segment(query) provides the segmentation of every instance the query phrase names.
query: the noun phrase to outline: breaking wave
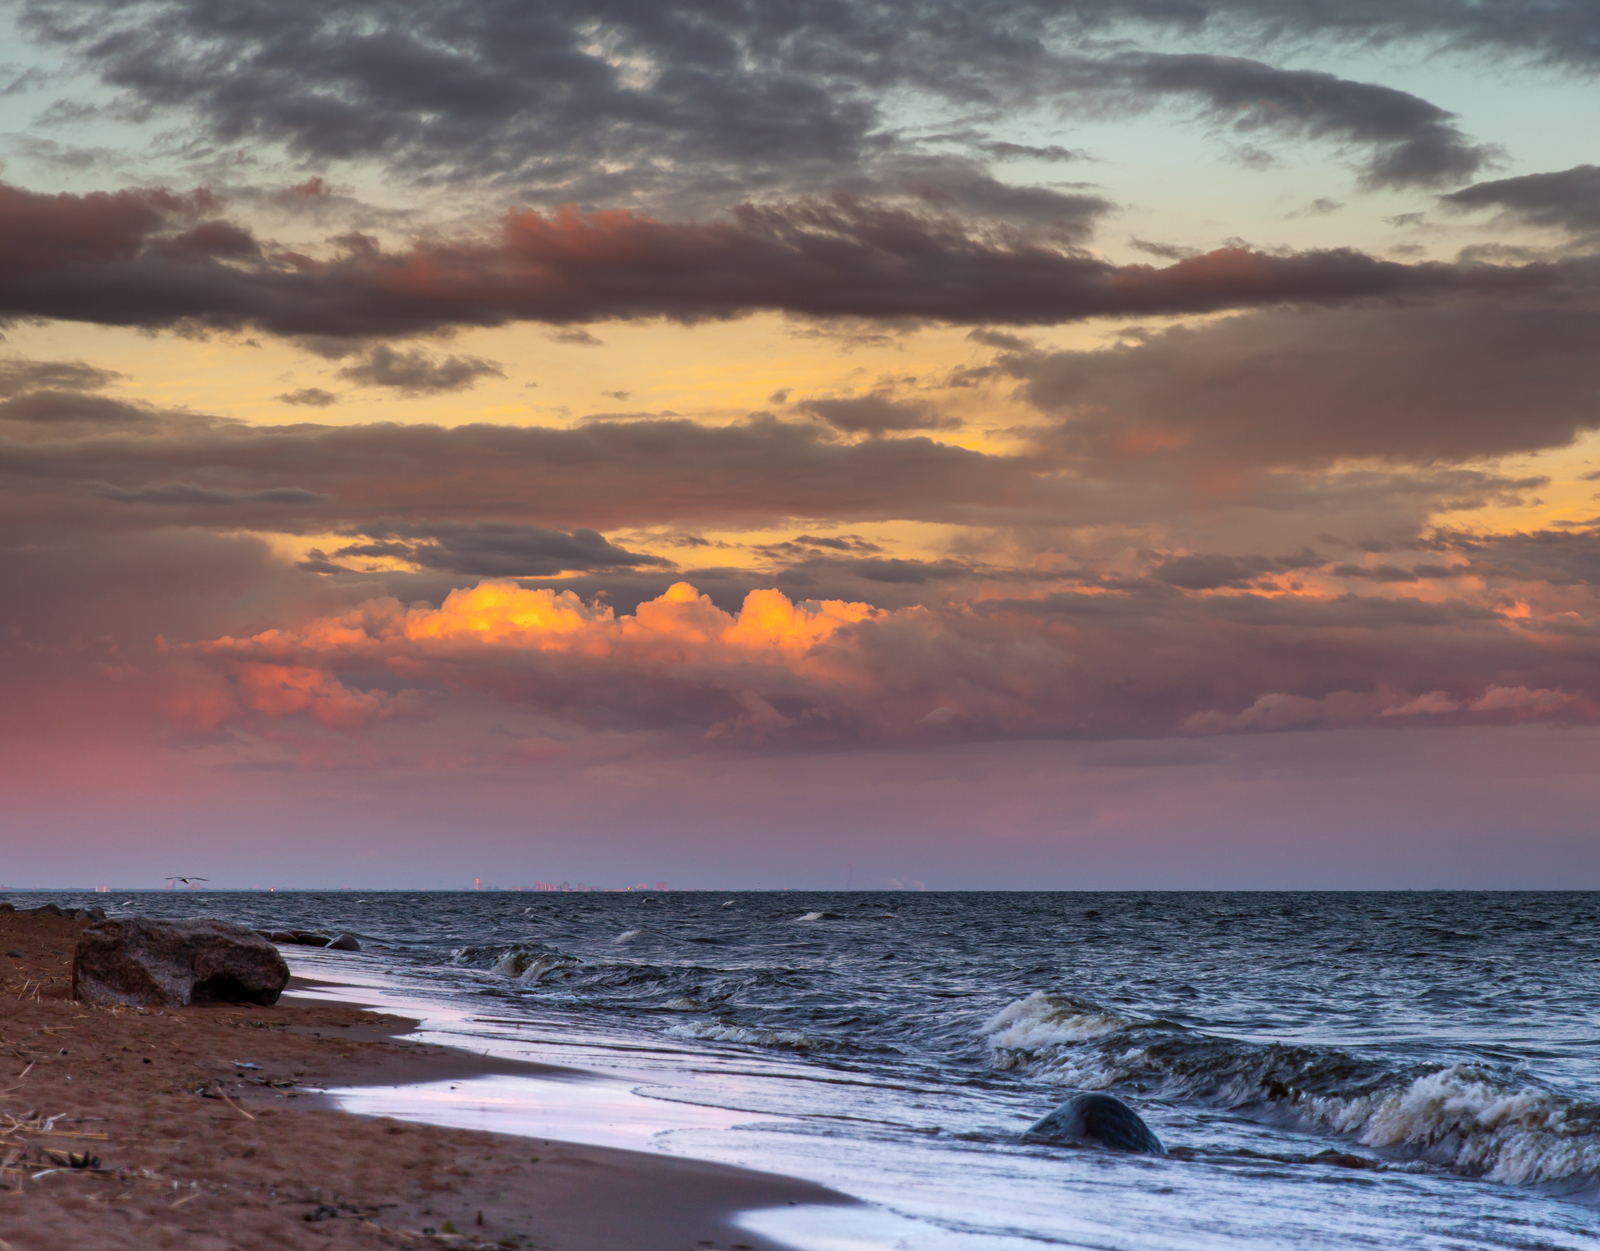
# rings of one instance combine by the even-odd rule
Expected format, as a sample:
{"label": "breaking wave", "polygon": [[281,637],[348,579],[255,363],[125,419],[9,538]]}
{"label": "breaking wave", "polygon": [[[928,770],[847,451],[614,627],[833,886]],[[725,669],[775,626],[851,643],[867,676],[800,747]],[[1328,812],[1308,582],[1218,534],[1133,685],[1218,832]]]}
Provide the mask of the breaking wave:
{"label": "breaking wave", "polygon": [[746,1026],[726,1022],[685,1024],[670,1027],[666,1032],[683,1038],[803,1051],[827,1049],[829,1045],[823,1040],[816,1039],[796,1031]]}
{"label": "breaking wave", "polygon": [[1204,1103],[1349,1138],[1385,1154],[1427,1162],[1461,1175],[1514,1184],[1539,1184],[1600,1179],[1600,1106],[1543,1086],[1508,1068],[1464,1063],[1398,1065],[1325,1047],[1258,1044],[1188,1029],[1172,1021],[1124,1016],[1084,998],[1035,992],[997,1012],[981,1028],[991,1047],[991,1066],[1082,1089],[1130,1088],[1150,1097]]}

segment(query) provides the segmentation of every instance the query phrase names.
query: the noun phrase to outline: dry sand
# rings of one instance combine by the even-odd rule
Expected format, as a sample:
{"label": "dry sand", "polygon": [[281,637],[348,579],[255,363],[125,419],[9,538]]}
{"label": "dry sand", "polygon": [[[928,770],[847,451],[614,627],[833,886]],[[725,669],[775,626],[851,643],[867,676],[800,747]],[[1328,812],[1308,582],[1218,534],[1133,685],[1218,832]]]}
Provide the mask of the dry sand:
{"label": "dry sand", "polygon": [[461,1052],[394,1041],[415,1022],[345,1006],[281,1003],[273,1007],[208,1005],[158,1011],[95,1007],[69,999],[69,958],[83,923],[34,913],[0,915],[0,1251],[319,1248],[467,1246],[589,1251],[693,1251],[778,1245],[736,1229],[728,1220],[739,1209],[849,1200],[805,1181],[657,1155],[358,1117],[334,1109],[307,1087],[436,1080],[490,1071],[538,1073],[538,1066],[483,1062]]}

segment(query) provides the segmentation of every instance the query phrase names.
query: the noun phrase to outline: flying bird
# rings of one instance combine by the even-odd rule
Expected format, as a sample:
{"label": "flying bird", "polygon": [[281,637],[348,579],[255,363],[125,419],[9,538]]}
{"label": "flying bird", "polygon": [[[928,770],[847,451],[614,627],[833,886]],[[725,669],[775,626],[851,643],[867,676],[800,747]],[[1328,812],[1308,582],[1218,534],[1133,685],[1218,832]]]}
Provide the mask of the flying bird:
{"label": "flying bird", "polygon": [[206,882],[210,880],[202,877],[195,877],[177,876],[170,876],[165,879],[169,884],[169,888],[174,888],[176,883],[182,882],[187,885],[193,882]]}

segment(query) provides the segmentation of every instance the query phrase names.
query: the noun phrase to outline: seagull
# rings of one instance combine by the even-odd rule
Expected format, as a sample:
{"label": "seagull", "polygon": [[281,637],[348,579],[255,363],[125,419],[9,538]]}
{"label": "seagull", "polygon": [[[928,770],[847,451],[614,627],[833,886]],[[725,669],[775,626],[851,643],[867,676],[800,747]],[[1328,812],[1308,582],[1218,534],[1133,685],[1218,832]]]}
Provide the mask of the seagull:
{"label": "seagull", "polygon": [[193,882],[207,882],[210,880],[202,877],[188,877],[175,875],[170,876],[165,879],[169,884],[169,888],[180,882],[187,885]]}

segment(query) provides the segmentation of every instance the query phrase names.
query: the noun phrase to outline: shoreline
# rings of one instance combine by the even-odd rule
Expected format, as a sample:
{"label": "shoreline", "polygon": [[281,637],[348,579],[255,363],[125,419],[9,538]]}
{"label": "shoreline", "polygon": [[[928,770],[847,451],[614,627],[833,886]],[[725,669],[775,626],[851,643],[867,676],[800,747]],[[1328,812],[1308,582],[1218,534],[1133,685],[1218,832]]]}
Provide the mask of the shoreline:
{"label": "shoreline", "polygon": [[583,1071],[398,1040],[417,1022],[372,1008],[302,999],[293,991],[338,984],[296,977],[278,1006],[209,1004],[180,1009],[109,1009],[70,1000],[67,978],[72,948],[85,922],[24,912],[0,916],[0,1241],[19,1251],[148,1247],[209,1248],[494,1246],[562,1251],[698,1251],[702,1248],[788,1250],[732,1223],[739,1212],[790,1205],[846,1205],[856,1200],[804,1180],[653,1153],[427,1125],[343,1111],[317,1088],[416,1084],[496,1074],[584,1082]]}

